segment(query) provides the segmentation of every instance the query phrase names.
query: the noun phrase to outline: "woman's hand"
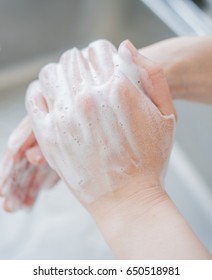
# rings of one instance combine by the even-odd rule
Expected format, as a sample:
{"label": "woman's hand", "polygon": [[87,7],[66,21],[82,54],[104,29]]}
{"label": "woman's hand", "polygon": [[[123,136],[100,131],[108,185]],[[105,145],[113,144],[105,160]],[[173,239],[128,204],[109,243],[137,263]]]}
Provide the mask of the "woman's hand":
{"label": "woman's hand", "polygon": [[52,187],[59,179],[56,173],[49,167],[42,154],[39,148],[33,133],[30,119],[27,115],[24,119],[12,134],[9,139],[8,146],[0,166],[0,194],[5,197],[4,208],[8,211],[14,211],[23,208],[29,208],[33,204],[37,197],[40,189],[45,188]]}
{"label": "woman's hand", "polygon": [[210,258],[209,254],[196,238],[176,208],[162,188],[165,173],[172,145],[176,114],[169,94],[169,90],[163,72],[156,66],[139,54],[129,41],[123,42],[120,46],[118,52],[108,41],[96,41],[82,51],[74,49],[64,54],[58,64],[52,64],[44,68],[39,75],[39,80],[33,83],[28,90],[26,100],[27,109],[33,125],[33,130],[42,151],[49,164],[66,183],[95,219],[112,250],[117,257],[128,259],[155,259]]}
{"label": "woman's hand", "polygon": [[47,65],[40,73],[39,80],[32,83],[28,90],[26,98],[26,106],[33,125],[33,130],[42,151],[49,164],[66,183],[86,207],[93,203],[106,194],[115,194],[117,190],[132,186],[135,182],[139,183],[139,189],[143,186],[160,190],[163,180],[172,145],[175,122],[175,110],[172,104],[165,78],[160,69],[138,53],[129,41],[122,43],[117,51],[112,44],[106,41],[96,41],[83,50],[73,49],[65,53],[58,64]]}
{"label": "woman's hand", "polygon": [[[163,181],[172,145],[176,115],[169,93],[168,85],[161,69],[139,54],[129,41],[123,42],[120,46],[118,52],[108,41],[96,41],[82,51],[74,49],[64,54],[59,63],[49,65],[42,70],[37,81],[30,86],[27,93],[26,104],[34,132],[41,150],[50,166],[55,170],[94,217],[108,243],[117,257],[128,259],[182,259],[201,258],[206,259],[211,257],[206,250],[197,239],[162,188]],[[13,168],[7,170],[22,170],[22,162],[28,157],[32,161],[34,152],[41,154],[30,128],[27,135],[13,152],[16,156],[12,162]]]}
{"label": "woman's hand", "polygon": [[164,70],[170,89],[173,98],[178,99],[184,99],[212,104],[212,36],[206,36],[204,37],[181,37],[165,40],[144,48],[140,50],[140,53],[148,57],[157,63]]}

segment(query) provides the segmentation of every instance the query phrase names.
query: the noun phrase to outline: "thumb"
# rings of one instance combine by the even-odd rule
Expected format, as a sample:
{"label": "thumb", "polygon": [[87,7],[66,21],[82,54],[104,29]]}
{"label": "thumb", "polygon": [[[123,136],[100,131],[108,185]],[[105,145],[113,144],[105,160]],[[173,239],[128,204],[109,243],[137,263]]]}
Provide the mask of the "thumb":
{"label": "thumb", "polygon": [[169,115],[174,114],[176,120],[177,118],[177,114],[170,95],[169,87],[162,69],[158,65],[154,63],[146,57],[140,54],[138,51],[129,40],[125,40],[127,41],[122,42],[119,48],[125,47],[129,51],[134,63],[139,67],[140,77],[141,83],[146,95],[148,96],[158,109],[162,115]]}

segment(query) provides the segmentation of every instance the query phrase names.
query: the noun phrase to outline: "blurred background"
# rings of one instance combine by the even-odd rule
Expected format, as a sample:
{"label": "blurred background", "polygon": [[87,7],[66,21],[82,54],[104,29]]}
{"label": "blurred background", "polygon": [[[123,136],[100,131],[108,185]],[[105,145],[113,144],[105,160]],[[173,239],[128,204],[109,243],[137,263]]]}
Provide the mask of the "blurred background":
{"label": "blurred background", "polygon": [[[94,40],[104,38],[111,41],[117,46],[125,39],[129,39],[139,48],[170,37],[188,35],[204,35],[212,33],[212,1],[167,0],[110,0],[106,1],[102,0],[0,0],[0,156],[6,146],[8,136],[25,114],[24,101],[25,92],[28,85],[37,75],[41,67],[50,61],[57,61],[61,54],[74,46],[83,47]],[[0,208],[0,259],[109,259],[113,257],[109,249],[88,213],[83,209],[64,185],[61,183],[51,190],[42,192],[34,208],[29,212],[21,212],[13,214],[7,214]],[[212,110],[210,106],[179,101],[175,103],[179,117],[175,143],[166,180],[166,188],[176,204],[196,233],[208,249],[212,252],[212,146]]]}

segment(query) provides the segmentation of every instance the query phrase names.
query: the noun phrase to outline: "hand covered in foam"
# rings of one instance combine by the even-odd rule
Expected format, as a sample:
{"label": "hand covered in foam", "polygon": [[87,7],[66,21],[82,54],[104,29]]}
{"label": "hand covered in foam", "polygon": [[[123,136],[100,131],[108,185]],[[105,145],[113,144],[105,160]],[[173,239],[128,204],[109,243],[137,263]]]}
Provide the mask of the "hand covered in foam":
{"label": "hand covered in foam", "polygon": [[172,145],[174,127],[175,123],[175,111],[170,98],[168,87],[162,72],[144,57],[140,55],[134,47],[128,42],[121,43],[118,52],[111,43],[101,40],[91,44],[85,49],[81,51],[75,48],[65,53],[58,64],[50,64],[43,68],[39,75],[39,79],[30,85],[26,98],[26,106],[32,121],[34,133],[44,155],[50,165],[66,183],[83,203],[88,203],[107,193],[125,186],[129,186],[134,179],[139,180],[141,184],[152,185],[160,185],[164,176]]}
{"label": "hand covered in foam", "polygon": [[[0,195],[5,196],[4,208],[8,211],[14,211],[23,208],[29,208],[33,204],[36,199],[40,189],[44,188],[51,187],[57,182],[59,178],[55,172],[49,167],[42,156],[42,154],[36,159],[35,153],[39,148],[33,133],[29,116],[25,118],[11,135],[9,141],[8,146],[0,166]],[[29,156],[34,161],[34,165],[29,160]]]}

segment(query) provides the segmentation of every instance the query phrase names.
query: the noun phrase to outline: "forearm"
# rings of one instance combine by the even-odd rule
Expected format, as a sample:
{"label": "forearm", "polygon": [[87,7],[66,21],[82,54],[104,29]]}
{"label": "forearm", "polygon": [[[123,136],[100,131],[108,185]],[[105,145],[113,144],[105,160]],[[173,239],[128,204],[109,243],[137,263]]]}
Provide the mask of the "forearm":
{"label": "forearm", "polygon": [[173,99],[183,99],[212,104],[212,36],[208,37],[186,37],[176,38],[164,41],[158,43],[140,50],[140,52],[157,62],[163,69],[167,78],[167,79]]}
{"label": "forearm", "polygon": [[135,191],[131,192],[132,188],[128,189],[126,194],[119,194],[118,192],[114,201],[111,197],[104,200],[100,201],[100,207],[97,206],[94,216],[106,240],[117,258],[124,259],[209,259],[211,256],[196,237],[184,219],[178,211],[166,193],[158,186],[149,188],[133,187]]}

